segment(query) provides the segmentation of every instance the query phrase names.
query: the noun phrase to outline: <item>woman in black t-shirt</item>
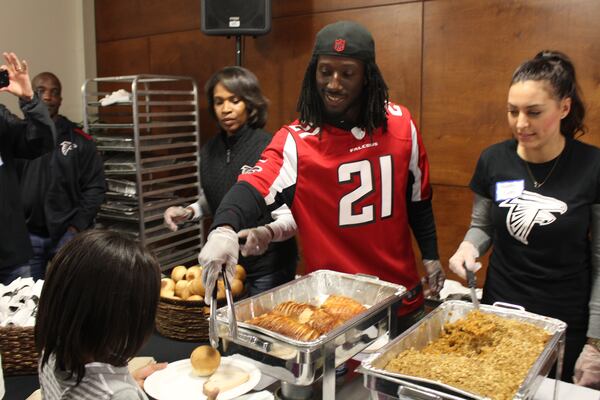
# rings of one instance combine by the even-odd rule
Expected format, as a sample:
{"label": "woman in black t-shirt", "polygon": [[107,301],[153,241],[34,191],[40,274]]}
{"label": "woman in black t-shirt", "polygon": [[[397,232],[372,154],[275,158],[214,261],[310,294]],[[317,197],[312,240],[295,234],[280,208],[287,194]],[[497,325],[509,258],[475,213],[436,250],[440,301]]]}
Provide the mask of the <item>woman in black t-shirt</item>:
{"label": "woman in black t-shirt", "polygon": [[462,277],[466,276],[463,266],[476,271],[481,265],[475,260],[493,245],[483,293],[483,303],[501,301],[521,305],[528,311],[560,319],[568,324],[564,367],[561,379],[571,381],[575,369],[574,381],[578,384],[598,388],[600,384],[600,352],[597,346],[600,336],[600,237],[598,230],[600,217],[600,149],[575,139],[585,131],[583,123],[585,111],[578,89],[573,65],[565,55],[559,52],[543,51],[517,68],[513,75],[508,95],[508,122],[514,138],[491,146],[482,152],[470,185],[475,195],[471,225],[463,241],[450,260],[450,268]]}

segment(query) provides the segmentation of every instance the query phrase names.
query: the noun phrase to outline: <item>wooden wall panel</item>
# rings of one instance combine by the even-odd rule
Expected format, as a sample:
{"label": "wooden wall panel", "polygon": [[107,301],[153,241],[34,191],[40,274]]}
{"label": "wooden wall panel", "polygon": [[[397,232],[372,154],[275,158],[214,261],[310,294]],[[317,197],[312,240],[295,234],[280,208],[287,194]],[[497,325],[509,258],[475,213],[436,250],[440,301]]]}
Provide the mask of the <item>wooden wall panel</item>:
{"label": "wooden wall panel", "polygon": [[[444,267],[449,278],[460,281],[460,278],[450,271],[448,267],[449,258],[452,256],[463,239],[469,226],[473,199],[473,194],[469,188],[465,187],[441,185],[433,185],[433,208],[435,217],[438,236],[438,244],[440,259]],[[477,273],[478,283],[482,287],[485,277],[485,272],[488,262],[488,257],[487,255],[482,258],[483,268]]]}
{"label": "wooden wall panel", "polygon": [[369,8],[386,5],[410,2],[414,2],[414,0],[347,0],[343,1],[335,0],[272,0],[272,12],[273,18],[285,16],[296,16],[304,14],[313,14],[321,12],[341,11],[356,8]]}
{"label": "wooden wall panel", "polygon": [[[598,90],[600,63],[600,25],[596,22],[600,14],[600,4],[595,0],[531,0],[527,1],[505,0],[456,0],[452,1],[429,1],[424,3],[424,29],[423,116],[422,127],[432,166],[432,178],[435,183],[467,185],[481,150],[491,144],[510,137],[506,120],[506,97],[511,74],[518,65],[542,49],[558,49],[570,55],[576,64],[583,89],[590,106],[588,124],[596,127],[600,121],[600,94]],[[590,141],[599,144],[600,140],[597,136]]]}
{"label": "wooden wall panel", "polygon": [[164,33],[191,30],[200,31],[200,0],[95,0],[96,30],[96,41],[102,42],[128,38],[141,37]]}
{"label": "wooden wall panel", "polygon": [[98,43],[96,48],[97,56],[97,73],[99,77],[128,75],[152,73],[149,61],[149,38],[140,38],[137,39],[113,41],[104,43]]}
{"label": "wooden wall panel", "polygon": [[408,107],[418,121],[419,114],[421,75],[421,20],[422,6],[419,2],[381,7],[274,19],[272,31],[270,35],[246,41],[246,66],[255,72],[261,81],[266,94],[271,100],[268,129],[273,132],[283,124],[297,118],[296,105],[304,73],[309,61],[316,33],[324,26],[338,20],[354,20],[366,26],[373,34],[376,46],[377,61],[389,87],[391,99]]}
{"label": "wooden wall panel", "polygon": [[204,93],[204,84],[214,72],[226,65],[233,64],[235,46],[234,42],[223,37],[209,37],[198,31],[189,31],[160,35],[150,37],[149,55],[151,68],[154,73],[160,74],[190,76],[194,78],[199,86],[200,96],[200,116],[201,138],[202,144],[217,132],[217,125],[209,115],[207,109],[207,103]]}

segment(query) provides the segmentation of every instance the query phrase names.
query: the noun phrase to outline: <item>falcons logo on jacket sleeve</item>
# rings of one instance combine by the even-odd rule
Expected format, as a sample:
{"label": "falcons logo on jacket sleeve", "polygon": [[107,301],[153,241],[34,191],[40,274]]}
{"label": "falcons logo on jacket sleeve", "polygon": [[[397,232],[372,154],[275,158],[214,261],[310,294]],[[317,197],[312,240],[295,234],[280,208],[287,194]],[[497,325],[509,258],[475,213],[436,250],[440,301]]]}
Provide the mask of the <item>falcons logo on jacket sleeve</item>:
{"label": "falcons logo on jacket sleeve", "polygon": [[69,141],[64,141],[60,143],[61,151],[61,153],[65,156],[67,155],[69,151],[76,149],[78,147],[77,144],[73,143]]}
{"label": "falcons logo on jacket sleeve", "polygon": [[567,204],[554,198],[541,195],[533,192],[523,191],[521,195],[515,198],[506,200],[499,204],[499,207],[505,207],[509,208],[506,219],[506,225],[509,232],[514,238],[527,245],[528,243],[528,237],[534,225],[546,225],[550,224],[556,220],[554,213],[564,214],[568,209]]}

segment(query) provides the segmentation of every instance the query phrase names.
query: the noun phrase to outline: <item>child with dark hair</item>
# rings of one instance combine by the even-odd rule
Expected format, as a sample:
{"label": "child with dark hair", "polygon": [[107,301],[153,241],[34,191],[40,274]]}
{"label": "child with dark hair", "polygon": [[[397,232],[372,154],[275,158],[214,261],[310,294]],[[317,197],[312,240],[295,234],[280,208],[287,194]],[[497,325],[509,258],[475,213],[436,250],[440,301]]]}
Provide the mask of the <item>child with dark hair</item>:
{"label": "child with dark hair", "polygon": [[108,231],[92,230],[78,235],[58,252],[49,270],[42,290],[35,329],[36,346],[41,355],[39,366],[40,385],[44,399],[147,399],[136,380],[141,381],[155,370],[164,368],[166,364],[155,364],[152,368],[135,371],[133,376],[128,372],[127,364],[136,354],[152,333],[160,289],[160,271],[158,262],[152,254],[137,242],[120,233]]}
{"label": "child with dark hair", "polygon": [[481,265],[475,260],[493,246],[483,290],[483,303],[506,302],[521,305],[529,311],[559,319],[567,323],[565,357],[561,379],[600,389],[600,188],[600,149],[578,140],[586,131],[584,123],[585,109],[579,89],[573,64],[565,54],[555,51],[543,51],[519,66],[513,74],[508,92],[507,105],[507,119],[513,138],[491,146],[482,152],[470,184],[474,197],[471,225],[462,243],[450,260],[450,269],[465,279],[464,266],[474,271]]}

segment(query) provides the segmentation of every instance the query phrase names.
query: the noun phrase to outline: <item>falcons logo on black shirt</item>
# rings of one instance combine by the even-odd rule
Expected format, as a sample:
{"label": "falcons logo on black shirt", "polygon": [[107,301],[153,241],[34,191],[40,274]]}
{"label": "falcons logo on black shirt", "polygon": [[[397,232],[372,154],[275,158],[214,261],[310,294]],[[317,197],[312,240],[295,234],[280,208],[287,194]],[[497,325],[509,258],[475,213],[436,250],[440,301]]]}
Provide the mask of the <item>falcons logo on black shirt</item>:
{"label": "falcons logo on black shirt", "polygon": [[506,219],[506,225],[509,232],[514,238],[527,245],[528,243],[528,237],[534,225],[548,225],[555,221],[557,217],[553,213],[564,214],[568,209],[567,204],[554,198],[541,195],[533,192],[523,191],[521,195],[515,198],[506,200],[499,204],[499,207],[505,207],[509,208]]}
{"label": "falcons logo on black shirt", "polygon": [[76,149],[78,147],[77,144],[67,141],[63,141],[60,145],[62,154],[65,156],[67,155],[69,151]]}

